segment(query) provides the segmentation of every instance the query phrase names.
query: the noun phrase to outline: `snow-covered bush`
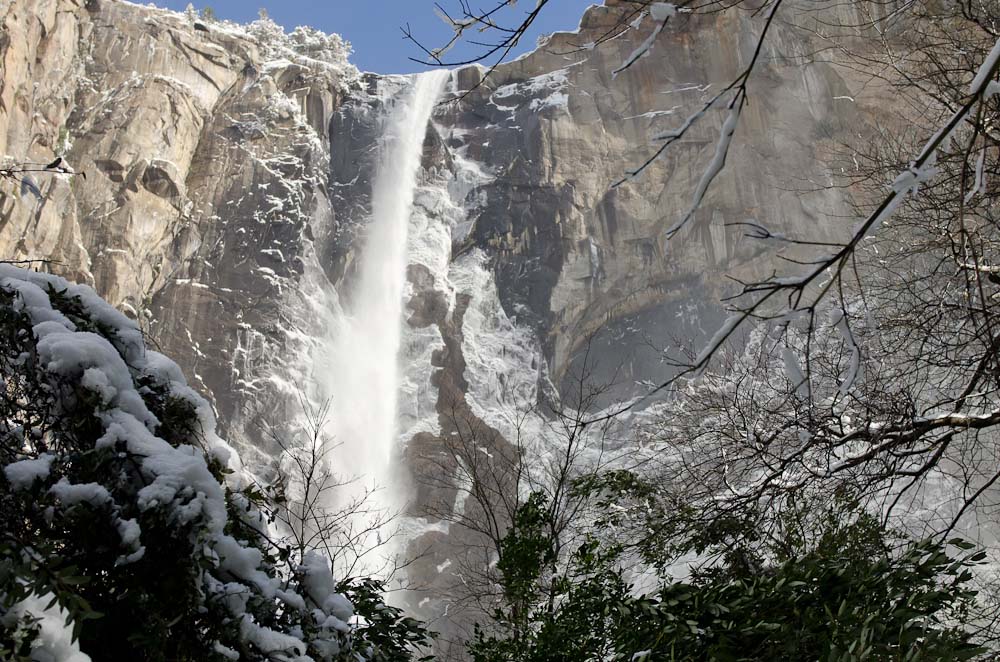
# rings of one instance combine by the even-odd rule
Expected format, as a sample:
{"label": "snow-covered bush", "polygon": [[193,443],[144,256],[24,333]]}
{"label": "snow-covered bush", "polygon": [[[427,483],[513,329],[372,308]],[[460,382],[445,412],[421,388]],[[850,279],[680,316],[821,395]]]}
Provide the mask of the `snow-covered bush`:
{"label": "snow-covered bush", "polygon": [[286,58],[292,60],[299,56],[331,65],[339,69],[349,69],[348,58],[351,53],[351,45],[338,34],[328,34],[310,27],[300,26],[287,34],[280,25],[265,15],[246,26],[246,30],[263,48],[267,56],[272,59]]}
{"label": "snow-covered bush", "polygon": [[381,601],[379,584],[369,581],[336,582],[324,557],[312,551],[300,557],[271,533],[261,510],[262,493],[244,482],[238,457],[215,433],[215,421],[208,403],[190,388],[175,363],[146,347],[138,327],[88,288],[48,275],[0,264],[0,520],[0,659],[81,662],[89,660],[406,660],[408,645],[424,640],[424,629]]}

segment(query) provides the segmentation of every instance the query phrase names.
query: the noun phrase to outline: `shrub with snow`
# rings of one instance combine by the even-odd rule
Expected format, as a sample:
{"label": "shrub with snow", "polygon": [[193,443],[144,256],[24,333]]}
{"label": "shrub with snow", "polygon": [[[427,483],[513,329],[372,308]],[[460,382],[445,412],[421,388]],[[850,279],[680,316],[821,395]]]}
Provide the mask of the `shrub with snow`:
{"label": "shrub with snow", "polygon": [[377,581],[334,581],[326,559],[315,552],[299,558],[270,530],[262,511],[262,493],[243,481],[239,461],[232,449],[215,434],[215,420],[207,402],[187,386],[180,370],[171,360],[147,348],[137,326],[87,288],[52,276],[0,264],[0,529],[0,659],[81,662],[88,660],[407,660],[410,645],[425,641],[423,627],[383,603]]}
{"label": "shrub with snow", "polygon": [[245,26],[246,32],[260,44],[268,58],[273,59],[285,58],[293,61],[302,57],[347,71],[354,68],[347,62],[351,51],[351,45],[338,34],[328,34],[310,27],[300,26],[287,34],[281,26],[266,16]]}

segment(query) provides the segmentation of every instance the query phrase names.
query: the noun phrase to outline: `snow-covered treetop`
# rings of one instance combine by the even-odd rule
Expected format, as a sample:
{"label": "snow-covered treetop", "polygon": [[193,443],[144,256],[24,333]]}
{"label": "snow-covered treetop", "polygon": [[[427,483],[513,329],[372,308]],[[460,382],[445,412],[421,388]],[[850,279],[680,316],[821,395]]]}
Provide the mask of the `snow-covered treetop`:
{"label": "snow-covered treetop", "polygon": [[[209,30],[222,32],[238,38],[248,39],[257,43],[265,62],[290,61],[309,66],[317,66],[333,71],[345,80],[353,80],[360,72],[348,61],[352,51],[350,43],[337,34],[328,34],[309,26],[299,26],[287,33],[283,27],[263,13],[260,18],[248,24],[241,24],[230,21],[210,21],[202,24]],[[197,17],[188,15],[189,22],[198,21]]]}
{"label": "snow-covered treetop", "polygon": [[282,27],[272,20],[265,16],[245,26],[246,32],[260,43],[268,59],[288,58],[290,56],[300,56],[341,69],[354,68],[347,60],[352,52],[350,43],[337,34],[327,34],[319,30],[305,26],[296,27],[291,33],[286,33]]}

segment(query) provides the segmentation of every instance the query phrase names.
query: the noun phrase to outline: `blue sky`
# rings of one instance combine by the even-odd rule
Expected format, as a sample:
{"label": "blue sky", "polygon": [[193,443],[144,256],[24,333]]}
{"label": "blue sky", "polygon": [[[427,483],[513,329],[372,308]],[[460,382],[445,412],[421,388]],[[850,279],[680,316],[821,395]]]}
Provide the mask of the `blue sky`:
{"label": "blue sky", "polygon": [[[325,31],[338,33],[352,43],[354,50],[353,62],[363,70],[385,73],[410,73],[425,68],[407,59],[421,54],[417,47],[402,38],[400,27],[409,24],[414,34],[430,48],[442,45],[448,40],[449,30],[434,13],[434,0],[154,0],[154,5],[182,11],[190,2],[198,9],[210,5],[219,18],[247,22],[257,18],[258,8],[265,8],[272,19],[289,29],[299,25],[308,25]],[[531,31],[517,48],[514,55],[531,50],[540,34],[576,28],[584,8],[601,0],[551,0],[534,24]],[[523,0],[515,8],[507,10],[508,23],[524,15],[535,4],[530,0]],[[450,57],[470,56],[470,46],[462,50],[458,47],[449,53]],[[441,5],[450,11],[459,4],[456,0],[439,0]],[[481,0],[482,7],[493,6],[493,0]],[[477,33],[471,38],[483,37]]]}

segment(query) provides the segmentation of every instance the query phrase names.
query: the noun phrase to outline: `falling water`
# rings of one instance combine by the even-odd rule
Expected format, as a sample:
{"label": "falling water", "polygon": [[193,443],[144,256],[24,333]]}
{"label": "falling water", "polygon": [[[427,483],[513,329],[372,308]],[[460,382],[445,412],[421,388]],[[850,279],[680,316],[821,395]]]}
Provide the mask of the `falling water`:
{"label": "falling water", "polygon": [[[445,70],[419,74],[387,107],[384,136],[373,185],[371,216],[358,258],[358,269],[347,300],[348,304],[331,335],[328,362],[321,377],[331,403],[329,430],[332,447],[329,457],[335,471],[358,479],[336,491],[333,507],[343,507],[366,497],[364,509],[349,522],[356,536],[376,519],[401,510],[403,501],[392,475],[397,436],[397,403],[400,380],[399,352],[407,261],[408,230],[427,126],[448,75]],[[360,535],[359,546],[370,547],[377,542],[384,543],[385,532],[376,531]],[[391,546],[376,551],[382,559],[393,552]],[[371,560],[361,562],[371,568]]]}

